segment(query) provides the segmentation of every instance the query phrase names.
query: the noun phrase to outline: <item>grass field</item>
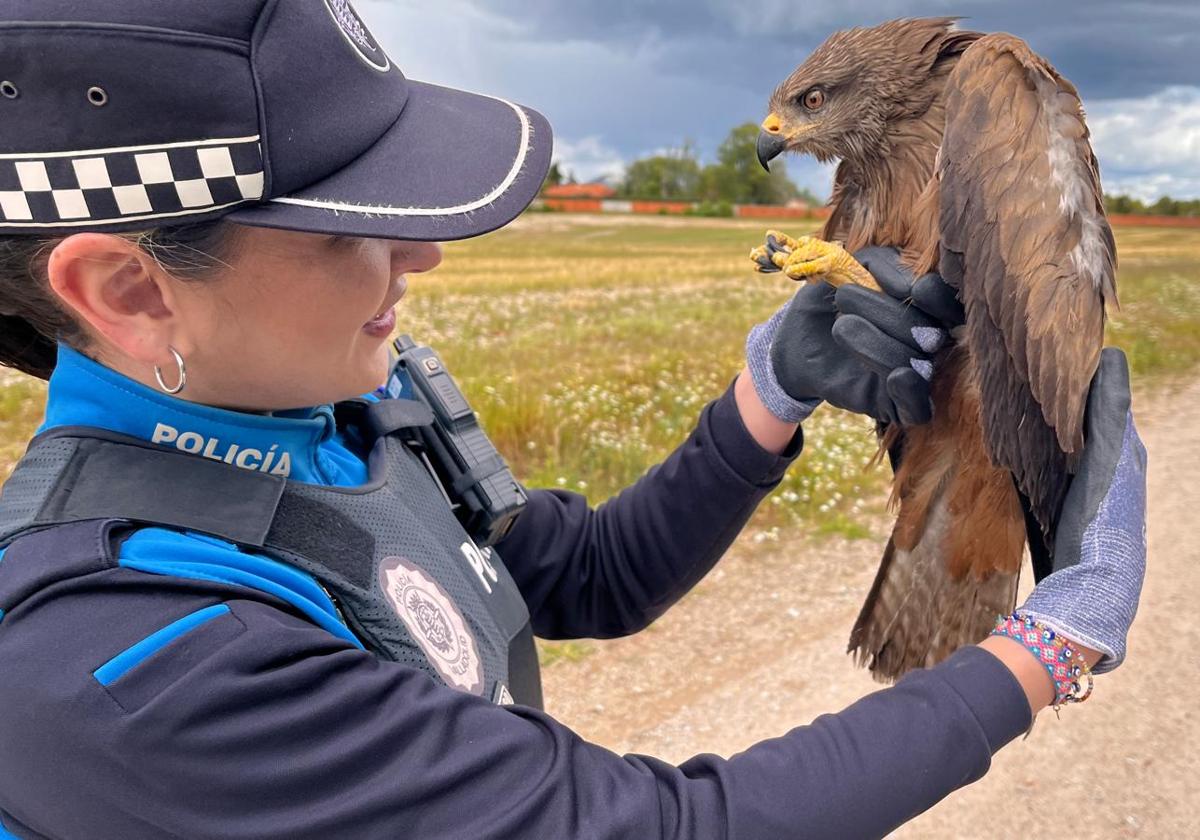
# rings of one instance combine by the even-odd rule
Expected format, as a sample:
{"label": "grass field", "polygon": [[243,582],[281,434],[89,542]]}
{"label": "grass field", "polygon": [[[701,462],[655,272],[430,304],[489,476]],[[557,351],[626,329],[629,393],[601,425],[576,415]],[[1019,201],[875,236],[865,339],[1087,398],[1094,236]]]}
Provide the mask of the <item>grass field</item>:
{"label": "grass field", "polygon": [[[794,284],[778,275],[755,275],[745,255],[769,225],[759,222],[528,215],[518,226],[482,239],[448,245],[445,264],[433,276],[413,278],[401,326],[437,347],[475,401],[488,432],[530,485],[570,487],[600,501],[633,481],[685,437],[704,403],[718,396],[742,365],[745,332],[790,297]],[[1200,362],[1200,232],[1141,228],[1119,230],[1121,310],[1112,315],[1110,341],[1129,350],[1135,373],[1143,378],[1178,372]],[[869,423],[839,411],[822,409],[806,425],[806,453],[755,519],[759,535],[770,538],[772,528],[799,521],[851,536],[861,532],[864,508],[877,503],[886,475],[861,469],[875,450]]]}
{"label": "grass field", "polygon": [[[751,325],[769,316],[795,290],[790,280],[752,273],[746,255],[770,222],[644,217],[599,217],[529,214],[507,229],[479,239],[447,245],[445,263],[434,274],[410,277],[410,291],[398,311],[400,329],[436,347],[469,396],[489,434],[527,485],[568,487],[598,502],[632,482],[686,437],[704,404],[718,396],[742,367],[744,337]],[[1135,374],[1144,381],[1185,371],[1200,361],[1200,231],[1134,228],[1118,230],[1121,310],[1111,318],[1110,341],[1128,350]],[[818,530],[856,536],[879,502],[886,475],[862,470],[875,449],[868,421],[823,408],[806,425],[806,453],[752,523],[758,539],[772,539],[782,527],[805,520]],[[41,416],[42,385],[13,377],[0,390],[0,475],[5,475]],[[789,232],[808,232],[792,224]]]}

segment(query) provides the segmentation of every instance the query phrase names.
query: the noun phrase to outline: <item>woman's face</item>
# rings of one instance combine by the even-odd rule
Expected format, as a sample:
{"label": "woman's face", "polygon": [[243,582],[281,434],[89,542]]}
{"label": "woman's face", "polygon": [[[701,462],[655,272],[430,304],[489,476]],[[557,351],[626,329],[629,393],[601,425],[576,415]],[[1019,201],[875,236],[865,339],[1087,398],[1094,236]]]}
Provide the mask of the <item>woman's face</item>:
{"label": "woman's face", "polygon": [[[230,268],[209,281],[173,283],[180,320],[187,334],[187,386],[181,398],[234,409],[257,411],[304,407],[362,395],[383,384],[388,372],[390,338],[397,324],[394,308],[406,291],[406,274],[431,270],[442,261],[440,245],[432,243],[353,238],[243,227],[233,256],[226,260]],[[176,381],[171,367],[163,368],[167,383]]]}

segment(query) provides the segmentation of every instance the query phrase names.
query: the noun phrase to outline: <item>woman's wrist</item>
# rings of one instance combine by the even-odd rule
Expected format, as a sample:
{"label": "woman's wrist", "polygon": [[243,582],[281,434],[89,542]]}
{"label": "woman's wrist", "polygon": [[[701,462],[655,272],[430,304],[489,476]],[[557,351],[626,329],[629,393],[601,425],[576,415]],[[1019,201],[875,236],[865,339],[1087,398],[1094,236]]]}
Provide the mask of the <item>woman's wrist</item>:
{"label": "woman's wrist", "polygon": [[742,420],[747,430],[758,444],[765,450],[774,454],[781,454],[794,437],[799,424],[780,420],[766,407],[758,395],[753,382],[748,365],[740,373],[735,383],[735,400]]}
{"label": "woman's wrist", "polygon": [[[998,658],[1014,675],[1025,694],[1032,714],[1036,715],[1041,710],[1051,704],[1055,698],[1055,685],[1045,667],[1032,652],[1019,642],[1009,637],[993,635],[980,642],[979,646]],[[1101,656],[1099,652],[1080,646],[1074,645],[1090,666],[1094,666]]]}

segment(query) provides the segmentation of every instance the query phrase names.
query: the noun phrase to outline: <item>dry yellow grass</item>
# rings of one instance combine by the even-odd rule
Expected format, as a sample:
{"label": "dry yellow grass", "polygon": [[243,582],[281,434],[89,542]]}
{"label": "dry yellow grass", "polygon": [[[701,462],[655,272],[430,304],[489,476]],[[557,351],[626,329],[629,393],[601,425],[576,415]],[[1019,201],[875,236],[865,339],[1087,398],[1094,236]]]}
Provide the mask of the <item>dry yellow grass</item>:
{"label": "dry yellow grass", "polygon": [[[718,395],[741,367],[745,333],[790,297],[795,285],[778,275],[755,275],[745,255],[771,224],[761,221],[685,220],[650,217],[595,217],[529,214],[513,227],[485,238],[447,245],[446,263],[432,276],[415,278],[401,317],[402,328],[437,347],[472,397],[488,431],[523,478],[533,485],[557,485],[579,490],[597,502],[628,484],[683,439],[704,403]],[[1130,351],[1134,372],[1143,377],[1187,369],[1200,360],[1200,231],[1137,228],[1119,230],[1121,311],[1113,314],[1110,340]],[[777,526],[806,520],[819,529],[858,536],[866,512],[879,507],[886,473],[864,473],[862,466],[875,451],[868,421],[824,408],[806,423],[806,453],[754,520],[759,538],[771,539]],[[809,232],[793,223],[778,223],[793,233]]]}
{"label": "dry yellow grass", "polygon": [[[746,256],[771,223],[763,221],[529,214],[499,233],[446,246],[446,262],[433,274],[410,277],[410,291],[398,312],[400,329],[435,347],[456,375],[492,438],[529,486],[558,486],[584,492],[595,504],[629,484],[686,437],[704,404],[719,395],[741,368],[745,333],[788,299],[795,285],[779,275],[755,275]],[[1129,350],[1135,373],[1143,377],[1186,370],[1200,360],[1200,231],[1138,228],[1118,230],[1122,310],[1112,317],[1111,341]],[[821,530],[858,536],[868,515],[880,506],[886,474],[862,470],[874,450],[869,421],[823,408],[806,425],[806,453],[754,519],[757,539],[773,539],[780,527],[805,520]],[[44,388],[21,377],[0,378],[0,475],[5,475],[40,419]],[[809,232],[794,223],[778,223],[792,233]]]}

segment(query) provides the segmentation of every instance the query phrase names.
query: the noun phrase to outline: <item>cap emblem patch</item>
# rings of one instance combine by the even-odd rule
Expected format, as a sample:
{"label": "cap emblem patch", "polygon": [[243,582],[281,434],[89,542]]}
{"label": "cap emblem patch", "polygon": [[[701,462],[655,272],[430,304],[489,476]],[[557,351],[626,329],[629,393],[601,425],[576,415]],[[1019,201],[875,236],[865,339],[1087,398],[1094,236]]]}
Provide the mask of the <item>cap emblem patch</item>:
{"label": "cap emblem patch", "polygon": [[474,638],[458,608],[437,583],[421,569],[403,558],[393,556],[383,559],[380,568],[380,581],[388,600],[430,662],[450,686],[472,693],[479,693],[483,684],[483,668]]}
{"label": "cap emblem patch", "polygon": [[387,56],[367,28],[348,0],[324,0],[326,6],[334,20],[338,25],[346,39],[363,61],[376,70],[385,71],[390,70],[390,62]]}

